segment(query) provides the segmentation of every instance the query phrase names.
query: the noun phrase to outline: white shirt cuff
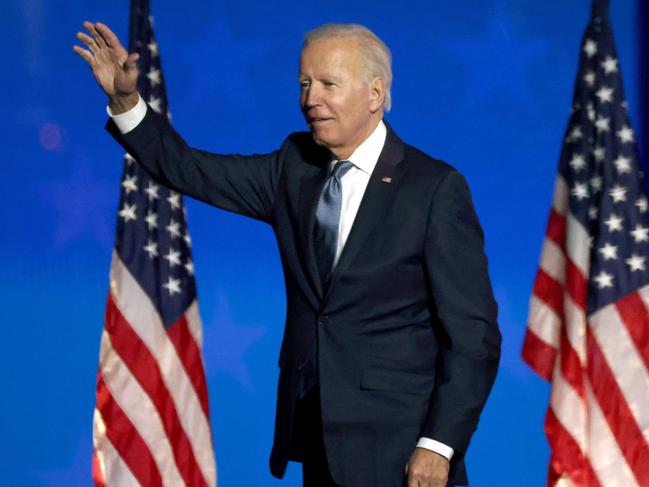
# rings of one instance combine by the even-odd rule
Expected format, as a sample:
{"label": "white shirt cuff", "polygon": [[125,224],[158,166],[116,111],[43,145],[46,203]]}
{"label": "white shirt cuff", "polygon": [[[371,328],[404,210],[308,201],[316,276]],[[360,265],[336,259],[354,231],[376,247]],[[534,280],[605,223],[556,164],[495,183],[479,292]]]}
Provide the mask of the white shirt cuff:
{"label": "white shirt cuff", "polygon": [[138,103],[131,109],[121,114],[113,115],[108,107],[105,108],[108,114],[112,119],[122,134],[128,133],[136,127],[145,117],[147,110],[147,105],[138,93]]}
{"label": "white shirt cuff", "polygon": [[417,443],[417,447],[425,448],[443,456],[450,462],[454,454],[454,449],[438,441],[425,437],[421,437]]}

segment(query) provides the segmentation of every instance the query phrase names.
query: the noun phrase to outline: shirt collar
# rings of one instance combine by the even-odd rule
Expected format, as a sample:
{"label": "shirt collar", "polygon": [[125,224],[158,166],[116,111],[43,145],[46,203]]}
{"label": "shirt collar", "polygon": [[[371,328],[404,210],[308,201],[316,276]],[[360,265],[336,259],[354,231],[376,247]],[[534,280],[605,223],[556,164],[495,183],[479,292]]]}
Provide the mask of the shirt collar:
{"label": "shirt collar", "polygon": [[[371,175],[385,143],[387,135],[387,129],[382,119],[370,136],[362,142],[347,160],[351,161],[356,167],[369,175]],[[332,169],[339,160],[333,158],[329,167]]]}

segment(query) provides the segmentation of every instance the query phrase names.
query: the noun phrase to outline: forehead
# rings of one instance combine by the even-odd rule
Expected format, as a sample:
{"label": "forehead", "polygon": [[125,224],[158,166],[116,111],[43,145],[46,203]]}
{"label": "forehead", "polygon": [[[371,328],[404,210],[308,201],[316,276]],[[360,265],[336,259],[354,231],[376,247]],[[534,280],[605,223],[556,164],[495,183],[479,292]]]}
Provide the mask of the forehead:
{"label": "forehead", "polygon": [[358,41],[352,36],[319,39],[309,42],[302,50],[300,58],[300,70],[303,74],[308,71],[330,70],[356,72],[361,63],[361,59]]}

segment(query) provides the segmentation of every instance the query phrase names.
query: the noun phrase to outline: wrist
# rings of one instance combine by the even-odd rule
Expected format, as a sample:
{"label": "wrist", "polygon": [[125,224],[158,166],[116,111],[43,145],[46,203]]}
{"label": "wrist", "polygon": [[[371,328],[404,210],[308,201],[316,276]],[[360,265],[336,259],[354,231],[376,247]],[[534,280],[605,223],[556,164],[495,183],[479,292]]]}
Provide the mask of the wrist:
{"label": "wrist", "polygon": [[110,111],[113,115],[117,115],[126,112],[130,110],[137,105],[139,99],[139,95],[137,91],[135,91],[126,95],[115,95],[109,96],[109,104],[108,104]]}

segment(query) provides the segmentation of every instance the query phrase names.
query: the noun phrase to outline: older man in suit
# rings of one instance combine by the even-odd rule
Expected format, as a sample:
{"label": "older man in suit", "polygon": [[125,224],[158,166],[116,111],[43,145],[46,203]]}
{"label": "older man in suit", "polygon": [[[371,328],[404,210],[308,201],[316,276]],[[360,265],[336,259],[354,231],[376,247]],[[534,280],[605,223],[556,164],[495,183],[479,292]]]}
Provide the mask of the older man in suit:
{"label": "older man in suit", "polygon": [[356,24],[327,24],[307,34],[299,66],[300,104],[310,132],[291,134],[277,151],[262,156],[216,155],[190,148],[165,119],[148,109],[137,93],[137,54],[128,54],[113,33],[103,24],[86,22],[87,33],[77,34],[88,49],[75,46],[75,51],[89,63],[98,82],[109,98],[109,131],[154,178],[172,188],[213,205],[270,223],[275,233],[282,259],[287,297],[286,327],[281,349],[275,436],[270,462],[273,475],[282,477],[289,459],[303,462],[304,485],[359,487],[434,487],[468,482],[463,459],[495,377],[499,358],[500,336],[496,321],[497,309],[489,281],[482,234],[464,178],[451,167],[402,142],[382,118],[390,107],[391,61],[388,47],[369,30]]}

